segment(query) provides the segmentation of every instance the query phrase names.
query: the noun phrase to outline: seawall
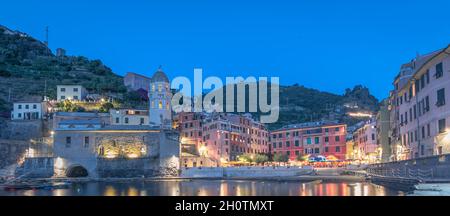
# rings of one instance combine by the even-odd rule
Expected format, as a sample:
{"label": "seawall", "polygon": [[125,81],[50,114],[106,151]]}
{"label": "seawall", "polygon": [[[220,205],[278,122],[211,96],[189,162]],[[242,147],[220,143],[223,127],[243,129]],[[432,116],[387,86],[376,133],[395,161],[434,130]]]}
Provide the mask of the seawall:
{"label": "seawall", "polygon": [[288,177],[305,175],[309,174],[313,172],[313,167],[194,167],[192,168],[181,168],[181,172],[180,177],[187,178],[216,178],[231,177],[229,178],[238,177],[246,178],[263,177]]}

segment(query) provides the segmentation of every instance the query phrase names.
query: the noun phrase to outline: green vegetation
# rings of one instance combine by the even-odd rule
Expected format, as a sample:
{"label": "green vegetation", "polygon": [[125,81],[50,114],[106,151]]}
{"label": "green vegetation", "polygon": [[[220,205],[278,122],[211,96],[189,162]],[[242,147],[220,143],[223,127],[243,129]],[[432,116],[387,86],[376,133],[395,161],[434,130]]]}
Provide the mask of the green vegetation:
{"label": "green vegetation", "polygon": [[267,155],[261,154],[244,154],[239,156],[239,161],[244,162],[260,164],[262,164],[269,161],[269,157]]}
{"label": "green vegetation", "polygon": [[297,154],[296,161],[303,162],[308,160],[308,156],[300,154],[298,156]]}
{"label": "green vegetation", "polygon": [[[66,56],[58,57],[52,54],[51,50],[43,43],[33,38],[17,32],[14,34],[6,34],[5,31],[12,31],[4,27],[0,26],[0,103],[0,112],[10,110],[11,103],[18,100],[27,100],[41,98],[45,95],[52,99],[56,99],[56,85],[65,84],[78,84],[83,86],[91,93],[98,94],[103,96],[115,98],[119,101],[126,103],[128,98],[123,96],[127,91],[122,78],[114,73],[99,60],[90,60],[82,56]],[[79,108],[67,106],[64,107],[68,110],[79,110]],[[110,107],[104,106],[102,111],[108,110]],[[11,101],[7,100],[11,91]]]}
{"label": "green vegetation", "polygon": [[277,153],[273,155],[273,161],[276,162],[288,162],[289,160],[288,156],[285,154]]}

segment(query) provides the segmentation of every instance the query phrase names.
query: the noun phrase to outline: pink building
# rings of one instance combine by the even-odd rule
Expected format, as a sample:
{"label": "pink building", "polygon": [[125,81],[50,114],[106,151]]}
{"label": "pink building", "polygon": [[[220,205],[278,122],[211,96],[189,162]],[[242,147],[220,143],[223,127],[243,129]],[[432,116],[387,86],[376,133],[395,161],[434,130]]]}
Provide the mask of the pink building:
{"label": "pink building", "polygon": [[396,99],[391,101],[391,111],[396,119],[398,131],[398,142],[395,147],[396,159],[398,160],[415,158],[450,153],[450,138],[448,126],[450,121],[450,100],[449,96],[450,82],[450,46],[444,48],[426,55],[418,56],[409,63],[411,74],[408,78],[408,82],[400,86],[396,86],[391,97]]}
{"label": "pink building", "polygon": [[354,151],[355,149],[354,155],[354,159],[356,159],[371,163],[380,162],[380,154],[379,145],[377,141],[377,130],[375,121],[369,121],[364,125],[353,133]]}
{"label": "pink building", "polygon": [[192,145],[196,146],[199,156],[204,156],[209,158],[214,161],[219,165],[223,165],[228,162],[238,160],[239,155],[248,154],[269,154],[268,132],[264,125],[252,119],[250,115],[241,115],[226,113],[216,113],[212,114],[200,113],[180,113],[177,117],[177,124],[181,134],[181,139],[182,145]]}
{"label": "pink building", "polygon": [[336,158],[340,160],[345,160],[346,152],[346,124],[319,122],[313,122],[311,123],[305,123],[287,126],[277,130],[270,132],[271,152],[273,154],[279,153],[288,155],[290,160],[295,160],[300,155],[324,156],[330,158]]}
{"label": "pink building", "polygon": [[151,78],[138,74],[131,72],[127,72],[127,73],[124,77],[124,85],[129,88],[133,90],[137,90],[142,89],[148,91],[151,80]]}

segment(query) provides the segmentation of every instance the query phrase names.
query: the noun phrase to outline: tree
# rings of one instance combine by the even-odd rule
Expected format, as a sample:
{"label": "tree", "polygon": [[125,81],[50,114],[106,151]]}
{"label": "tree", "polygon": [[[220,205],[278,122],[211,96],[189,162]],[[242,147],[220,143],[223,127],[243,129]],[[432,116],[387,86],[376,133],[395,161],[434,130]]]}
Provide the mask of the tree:
{"label": "tree", "polygon": [[261,154],[257,154],[254,156],[254,160],[253,161],[258,164],[262,164],[268,161],[269,159],[267,155]]}
{"label": "tree", "polygon": [[296,160],[300,162],[302,162],[307,161],[308,157],[304,155],[300,154],[298,156],[297,154]]}
{"label": "tree", "polygon": [[247,154],[246,154],[239,156],[239,161],[244,162],[252,163],[250,162],[252,162],[252,158],[251,155]]}
{"label": "tree", "polygon": [[108,102],[104,103],[103,103],[100,108],[99,111],[100,112],[109,112],[110,109],[114,108],[114,105],[112,103]]}
{"label": "tree", "polygon": [[273,160],[273,161],[278,162],[288,162],[289,159],[287,155],[286,154],[276,153],[275,155],[274,153]]}
{"label": "tree", "polygon": [[64,100],[66,101],[60,102],[57,104],[57,107],[62,109],[65,112],[75,112],[79,110],[77,106],[78,105],[76,105],[69,100]]}

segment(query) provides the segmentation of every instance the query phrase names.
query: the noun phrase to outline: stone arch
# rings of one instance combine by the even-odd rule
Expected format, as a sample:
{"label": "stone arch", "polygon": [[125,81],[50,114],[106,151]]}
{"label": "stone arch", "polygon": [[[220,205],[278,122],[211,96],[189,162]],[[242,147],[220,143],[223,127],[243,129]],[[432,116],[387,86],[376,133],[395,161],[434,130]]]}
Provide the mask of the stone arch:
{"label": "stone arch", "polygon": [[86,168],[80,165],[76,164],[69,167],[66,171],[66,176],[71,178],[82,177],[87,177],[89,174]]}

